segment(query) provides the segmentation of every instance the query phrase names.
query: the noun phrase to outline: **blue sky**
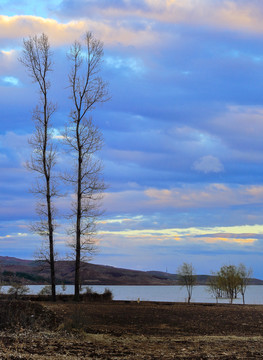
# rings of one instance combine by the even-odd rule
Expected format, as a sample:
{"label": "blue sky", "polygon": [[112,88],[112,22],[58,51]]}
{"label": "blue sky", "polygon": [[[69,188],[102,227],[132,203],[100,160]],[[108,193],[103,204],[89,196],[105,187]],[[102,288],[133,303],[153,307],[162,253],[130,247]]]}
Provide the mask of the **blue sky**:
{"label": "blue sky", "polygon": [[[92,262],[142,270],[158,270],[174,272],[182,262],[191,262],[199,274],[217,270],[221,265],[243,263],[253,268],[255,276],[263,278],[263,144],[262,140],[263,126],[263,3],[256,0],[139,0],[121,0],[107,1],[83,0],[29,1],[0,1],[0,201],[0,254],[31,259],[40,242],[39,238],[29,231],[29,224],[35,220],[35,200],[28,190],[34,179],[23,166],[30,155],[28,140],[34,130],[31,115],[37,99],[37,89],[31,82],[18,58],[21,54],[23,38],[44,32],[49,36],[54,55],[54,70],[52,76],[52,98],[59,106],[53,121],[57,134],[61,131],[70,111],[67,84],[68,65],[66,54],[72,42],[89,30],[104,43],[104,61],[101,75],[108,83],[112,99],[94,112],[94,120],[104,133],[105,145],[100,155],[104,165],[104,177],[108,186],[103,203],[106,212],[99,223],[98,252]],[[59,224],[56,235],[57,250],[62,256],[66,251],[66,230],[68,225],[63,215],[69,205],[70,193],[58,200]],[[63,169],[69,162],[68,155],[60,147],[58,168]]]}

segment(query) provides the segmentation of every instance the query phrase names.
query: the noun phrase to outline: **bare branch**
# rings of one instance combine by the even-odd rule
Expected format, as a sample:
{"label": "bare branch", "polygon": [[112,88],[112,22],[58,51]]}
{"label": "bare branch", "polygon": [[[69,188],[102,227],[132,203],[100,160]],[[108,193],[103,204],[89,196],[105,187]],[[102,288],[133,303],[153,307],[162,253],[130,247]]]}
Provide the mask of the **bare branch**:
{"label": "bare branch", "polygon": [[56,179],[53,174],[53,170],[56,163],[56,149],[52,141],[52,137],[51,118],[57,108],[53,103],[48,100],[48,91],[50,87],[50,83],[47,77],[48,73],[52,71],[51,53],[48,38],[44,33],[43,35],[30,37],[24,40],[24,44],[22,56],[19,60],[23,63],[33,81],[38,84],[40,95],[39,103],[35,108],[33,114],[33,120],[35,124],[35,132],[29,141],[33,150],[30,161],[27,162],[27,168],[32,171],[38,173],[38,178],[32,190],[36,196],[40,199],[36,207],[36,211],[41,219],[31,229],[48,240],[49,255],[48,260],[50,267],[52,291],[52,297],[54,301],[56,297],[55,290],[54,244],[54,239],[53,235],[55,226],[54,215],[55,217],[55,210],[53,198],[58,195]]}
{"label": "bare branch", "polygon": [[105,188],[101,173],[102,167],[100,161],[97,160],[95,155],[103,147],[103,141],[101,133],[94,124],[91,115],[87,120],[86,115],[93,110],[95,106],[108,100],[107,86],[99,76],[100,67],[103,55],[103,44],[94,37],[92,33],[87,32],[84,37],[82,42],[75,42],[70,49],[68,57],[71,64],[71,70],[69,76],[69,87],[71,91],[72,107],[70,114],[70,121],[65,130],[64,137],[66,143],[75,159],[75,166],[71,174],[62,176],[73,188],[75,200],[72,204],[71,218],[75,220],[70,233],[73,238],[72,245],[75,253],[75,297],[78,301],[79,295],[80,269],[81,258],[88,253],[90,254],[94,252],[94,236],[96,232],[96,219],[100,215],[99,206],[99,201]]}

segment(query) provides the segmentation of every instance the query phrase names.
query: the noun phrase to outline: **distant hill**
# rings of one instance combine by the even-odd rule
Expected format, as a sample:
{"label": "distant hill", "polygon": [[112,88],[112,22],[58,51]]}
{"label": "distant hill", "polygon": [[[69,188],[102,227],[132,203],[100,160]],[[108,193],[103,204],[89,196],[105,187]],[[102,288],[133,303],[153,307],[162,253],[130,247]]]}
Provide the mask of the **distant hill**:
{"label": "distant hill", "polygon": [[[89,263],[82,263],[81,271],[82,283],[85,285],[178,285],[178,275],[157,271],[143,271],[131,270],[102,265],[98,265]],[[0,256],[0,271],[1,281],[5,283],[20,282],[27,284],[49,284],[49,269],[47,265],[34,260],[25,260],[12,257],[6,257]],[[74,283],[74,261],[56,261],[56,267],[57,283],[72,284]],[[210,277],[209,275],[197,275],[197,283],[200,285],[205,285],[208,281]],[[251,279],[251,284],[258,285],[263,285],[263,281],[258,279]]]}

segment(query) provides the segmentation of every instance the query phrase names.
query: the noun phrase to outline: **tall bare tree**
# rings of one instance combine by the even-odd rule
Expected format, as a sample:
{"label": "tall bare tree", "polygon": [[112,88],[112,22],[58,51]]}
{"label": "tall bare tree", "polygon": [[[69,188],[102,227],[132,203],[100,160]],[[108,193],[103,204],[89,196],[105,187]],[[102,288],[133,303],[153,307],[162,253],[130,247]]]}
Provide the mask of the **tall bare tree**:
{"label": "tall bare tree", "polygon": [[102,166],[100,161],[96,156],[97,152],[101,149],[103,142],[102,136],[100,130],[95,126],[90,113],[94,110],[95,106],[108,100],[107,86],[99,75],[103,54],[103,43],[95,38],[92,33],[87,32],[81,42],[76,41],[71,48],[68,57],[71,64],[71,71],[69,75],[69,84],[71,91],[72,108],[70,115],[70,120],[65,132],[65,139],[71,150],[75,158],[75,166],[71,173],[64,177],[73,186],[75,197],[71,215],[73,219],[72,235],[74,239],[72,245],[74,249],[75,263],[75,300],[79,301],[80,275],[80,268],[82,257],[94,251],[94,236],[96,232],[96,220],[100,213],[100,200],[105,187],[102,175]]}
{"label": "tall bare tree", "polygon": [[28,168],[38,174],[38,179],[32,191],[37,195],[39,199],[36,210],[39,216],[40,220],[32,226],[33,230],[48,240],[48,244],[41,253],[42,258],[49,263],[52,293],[52,300],[56,301],[55,276],[54,245],[54,232],[55,226],[54,215],[55,209],[53,199],[58,195],[55,182],[54,172],[54,168],[56,157],[56,151],[52,141],[52,131],[51,118],[55,110],[54,104],[48,99],[48,95],[50,87],[50,82],[47,75],[52,71],[52,55],[48,38],[44,33],[42,35],[30,37],[23,42],[23,52],[20,60],[26,68],[34,83],[37,83],[40,95],[39,102],[33,113],[33,118],[35,125],[35,131],[29,142],[33,149],[31,159],[28,163]]}

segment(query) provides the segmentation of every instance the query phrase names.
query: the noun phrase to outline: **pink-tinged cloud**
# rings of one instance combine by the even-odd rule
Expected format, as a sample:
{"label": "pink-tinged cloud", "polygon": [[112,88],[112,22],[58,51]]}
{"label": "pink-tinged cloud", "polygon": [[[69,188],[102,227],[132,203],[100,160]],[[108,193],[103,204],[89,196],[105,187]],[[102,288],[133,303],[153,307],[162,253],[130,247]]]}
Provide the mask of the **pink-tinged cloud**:
{"label": "pink-tinged cloud", "polygon": [[109,6],[105,9],[99,7],[97,11],[105,17],[115,18],[120,17],[134,17],[146,19],[154,21],[177,24],[197,25],[208,26],[215,28],[228,29],[238,31],[244,31],[254,33],[263,33],[262,14],[262,5],[258,2],[249,1],[249,2],[229,0],[230,1],[200,0],[144,0],[144,6],[136,7],[132,6],[132,2],[125,7]]}
{"label": "pink-tinged cloud", "polygon": [[1,68],[0,69],[0,75],[5,76],[8,74],[12,74],[17,66],[17,62],[18,54],[16,50],[1,50],[0,53]]}
{"label": "pink-tinged cloud", "polygon": [[[125,24],[130,27],[137,27],[138,23],[151,31],[157,23],[182,24],[197,26],[208,26],[212,28],[242,32],[259,33],[263,33],[262,15],[263,11],[262,6],[259,1],[219,0],[141,0],[140,2],[126,1],[125,2],[119,1],[98,3],[94,2],[86,2],[79,0],[74,0],[73,4],[65,2],[63,8],[62,12],[58,13],[62,16],[73,17],[80,19],[84,19],[90,17],[100,19],[101,22],[106,21],[118,27],[120,23]],[[136,21],[134,25],[134,18]]]}
{"label": "pink-tinged cloud", "polygon": [[215,237],[196,238],[195,241],[200,241],[211,244],[222,243],[229,243],[243,245],[253,245],[259,239],[255,238],[234,238],[230,236],[231,237],[213,236]]}
{"label": "pink-tinged cloud", "polygon": [[144,192],[149,197],[149,203],[159,205],[160,207],[181,208],[227,208],[232,206],[258,204],[263,203],[263,186],[240,186],[233,188],[223,184],[211,184],[200,188],[190,187],[177,188],[169,190],[149,189]]}
{"label": "pink-tinged cloud", "polygon": [[239,186],[232,188],[227,184],[216,184],[203,185],[202,187],[194,185],[185,186],[181,188],[163,189],[150,188],[145,190],[130,190],[112,193],[106,193],[104,199],[104,205],[107,210],[126,213],[136,211],[139,213],[143,211],[160,211],[170,209],[181,209],[214,208],[228,208],[234,206],[243,206],[263,203],[263,186]]}
{"label": "pink-tinged cloud", "polygon": [[49,36],[51,44],[59,46],[60,45],[70,44],[81,37],[86,31],[93,31],[96,35],[101,40],[108,46],[117,44],[121,44],[127,46],[131,45],[136,46],[147,46],[154,43],[157,39],[159,35],[147,29],[141,29],[135,30],[128,28],[121,24],[110,24],[99,21],[89,20],[91,19],[75,20],[66,23],[62,23],[53,19],[46,19],[41,17],[25,15],[9,16],[0,15],[0,40],[2,39],[8,45],[8,40],[19,39],[44,32]]}

